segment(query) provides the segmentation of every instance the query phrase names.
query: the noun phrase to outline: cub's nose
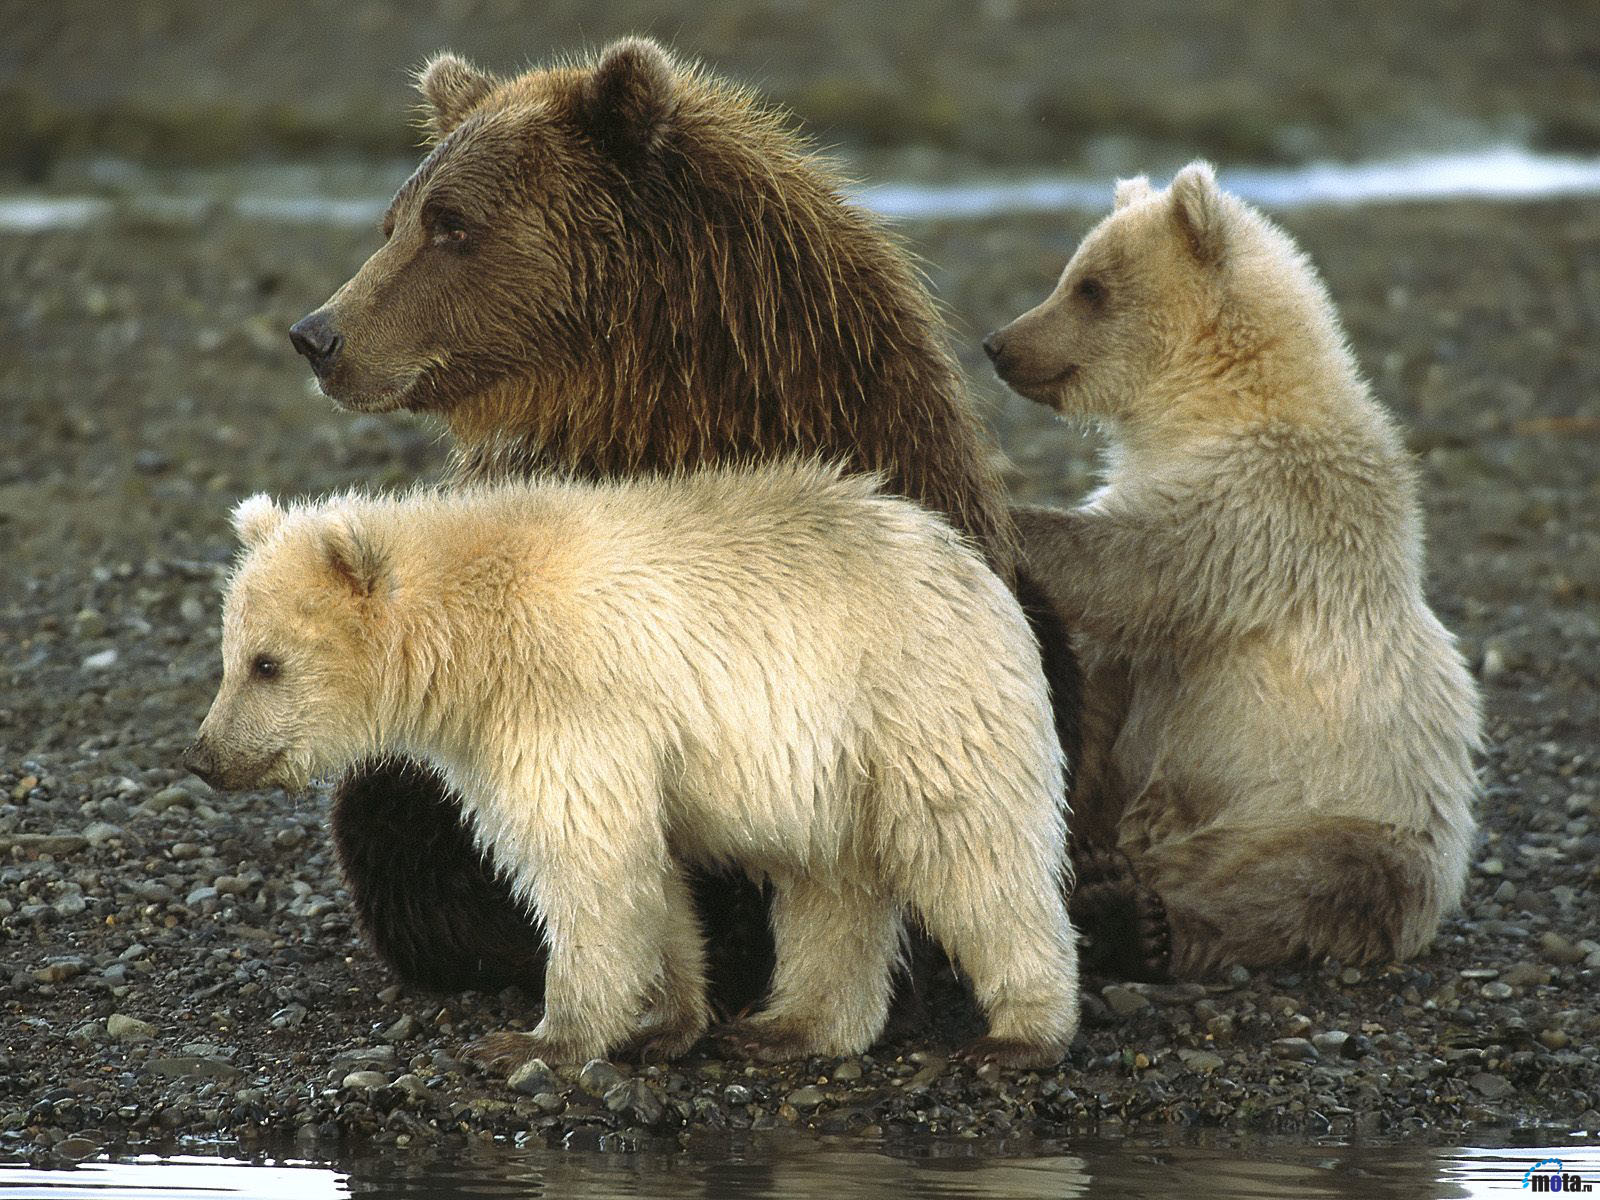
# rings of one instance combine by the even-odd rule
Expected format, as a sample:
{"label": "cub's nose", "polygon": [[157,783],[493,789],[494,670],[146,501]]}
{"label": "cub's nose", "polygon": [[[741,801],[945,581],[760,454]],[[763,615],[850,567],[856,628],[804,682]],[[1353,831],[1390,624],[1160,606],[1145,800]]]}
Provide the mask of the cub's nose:
{"label": "cub's nose", "polygon": [[982,343],[983,348],[992,362],[998,364],[1005,350],[1003,332],[998,330],[990,333],[985,337]]}
{"label": "cub's nose", "polygon": [[215,753],[203,743],[197,741],[185,751],[182,763],[183,767],[214,788],[219,786],[220,771]]}
{"label": "cub's nose", "polygon": [[314,373],[321,379],[334,368],[345,340],[334,329],[324,310],[318,310],[301,319],[290,328],[289,337],[296,351],[307,359]]}

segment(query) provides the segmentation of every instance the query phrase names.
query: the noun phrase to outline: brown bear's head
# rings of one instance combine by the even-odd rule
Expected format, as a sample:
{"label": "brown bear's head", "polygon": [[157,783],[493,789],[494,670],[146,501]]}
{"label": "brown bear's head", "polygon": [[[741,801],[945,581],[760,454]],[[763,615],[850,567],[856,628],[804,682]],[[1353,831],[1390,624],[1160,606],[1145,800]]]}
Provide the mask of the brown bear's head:
{"label": "brown bear's head", "polygon": [[304,787],[311,778],[343,767],[366,751],[376,724],[377,676],[384,663],[386,559],[361,528],[336,510],[284,512],[263,495],[241,502],[233,517],[245,552],[225,597],[222,642],[224,669],[221,687],[185,760],[190,770],[219,787],[242,788],[277,785],[291,790]]}
{"label": "brown bear's head", "polygon": [[671,130],[678,80],[665,54],[648,42],[617,43],[592,67],[542,70],[505,83],[448,54],[434,58],[418,76],[434,147],[393,199],[382,224],[385,243],[347,284],[291,331],[295,346],[311,363],[325,393],[348,408],[375,411],[403,408],[440,411],[513,369],[556,373],[604,343],[629,234],[620,197],[664,169],[658,155]]}

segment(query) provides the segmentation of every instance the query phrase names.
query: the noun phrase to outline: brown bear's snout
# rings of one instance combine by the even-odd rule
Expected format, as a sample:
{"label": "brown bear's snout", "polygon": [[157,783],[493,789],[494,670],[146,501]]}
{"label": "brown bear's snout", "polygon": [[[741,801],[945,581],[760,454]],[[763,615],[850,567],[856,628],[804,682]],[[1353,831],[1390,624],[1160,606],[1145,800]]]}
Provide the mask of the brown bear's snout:
{"label": "brown bear's snout", "polygon": [[296,351],[306,358],[317,377],[322,379],[334,368],[344,343],[343,337],[336,332],[325,310],[320,309],[303,318],[290,328],[289,337]]}
{"label": "brown bear's snout", "polygon": [[992,362],[998,368],[1005,353],[1005,344],[1003,336],[1003,330],[997,330],[989,333],[983,340],[982,345],[984,350]]}
{"label": "brown bear's snout", "polygon": [[197,776],[209,785],[215,788],[220,786],[220,766],[214,750],[202,741],[197,741],[184,752],[182,763],[184,768]]}

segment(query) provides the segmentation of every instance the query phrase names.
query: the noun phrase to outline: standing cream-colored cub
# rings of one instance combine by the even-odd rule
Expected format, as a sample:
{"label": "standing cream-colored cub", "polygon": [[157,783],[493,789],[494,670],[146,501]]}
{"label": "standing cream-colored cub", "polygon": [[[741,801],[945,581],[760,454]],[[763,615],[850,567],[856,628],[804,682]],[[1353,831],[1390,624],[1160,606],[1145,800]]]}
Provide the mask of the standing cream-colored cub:
{"label": "standing cream-colored cub", "polygon": [[985,343],[1003,378],[1023,395],[1105,425],[1112,441],[1103,486],[1073,511],[1029,510],[1019,524],[1029,562],[1066,618],[1083,633],[1091,730],[1074,818],[1075,836],[1119,848],[1168,913],[1172,971],[1192,977],[1229,963],[1260,965],[1325,954],[1352,963],[1408,956],[1424,947],[1461,894],[1472,837],[1480,701],[1458,652],[1423,597],[1422,534],[1413,471],[1395,428],[1360,377],[1315,270],[1281,230],[1217,186],[1210,167],[1194,163],[1160,193],[1140,179],[1118,185],[1115,211],[1086,237],[1051,296]]}
{"label": "standing cream-colored cub", "polygon": [[685,881],[685,864],[732,864],[773,881],[777,967],[766,1011],[729,1031],[734,1049],[763,1058],[863,1052],[883,1030],[904,917],[919,917],[969,976],[991,1026],[969,1055],[1015,1065],[1058,1062],[1077,1026],[1076,950],[1063,899],[1062,759],[1038,651],[1015,599],[974,550],[939,517],[828,467],[792,464],[601,484],[542,481],[378,498],[349,495],[284,511],[262,496],[241,503],[234,516],[245,550],[224,602],[222,683],[191,760],[225,785],[301,785],[367,757],[395,752],[434,764],[466,801],[479,840],[550,932],[545,1017],[531,1034],[492,1034],[474,1050],[500,1068],[534,1057],[577,1063],[630,1046],[660,1058],[685,1052],[708,1028],[703,945]]}

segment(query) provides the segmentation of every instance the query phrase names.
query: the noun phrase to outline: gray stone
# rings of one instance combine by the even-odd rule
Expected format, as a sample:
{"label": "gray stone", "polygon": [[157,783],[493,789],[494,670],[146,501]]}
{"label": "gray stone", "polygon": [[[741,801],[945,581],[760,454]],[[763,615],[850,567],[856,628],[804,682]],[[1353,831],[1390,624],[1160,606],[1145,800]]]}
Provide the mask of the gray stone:
{"label": "gray stone", "polygon": [[415,1017],[410,1014],[404,1014],[383,1032],[382,1036],[388,1041],[402,1041],[413,1037],[419,1029],[419,1024]]}
{"label": "gray stone", "polygon": [[1540,936],[1539,943],[1540,949],[1546,958],[1561,965],[1573,965],[1583,961],[1586,956],[1586,951],[1560,934],[1553,931],[1549,931]]}
{"label": "gray stone", "polygon": [[1480,1072],[1472,1077],[1469,1082],[1474,1089],[1490,1100],[1502,1099],[1516,1090],[1510,1082],[1502,1076],[1486,1072]]}
{"label": "gray stone", "polygon": [[861,1079],[863,1074],[863,1069],[859,1060],[850,1059],[840,1063],[838,1067],[832,1072],[832,1077],[835,1081],[844,1082],[851,1082]]}
{"label": "gray stone", "polygon": [[1180,1060],[1189,1070],[1208,1073],[1220,1069],[1223,1065],[1224,1061],[1221,1056],[1209,1051],[1189,1049],[1182,1049],[1177,1052]]}
{"label": "gray stone", "polygon": [[604,1096],[624,1078],[613,1064],[603,1059],[595,1059],[589,1061],[581,1070],[578,1077],[578,1085],[585,1093],[598,1098]]}
{"label": "gray stone", "polygon": [[1331,1055],[1337,1057],[1341,1055],[1350,1036],[1346,1031],[1336,1030],[1331,1030],[1314,1035],[1311,1040],[1313,1045],[1320,1054]]}
{"label": "gray stone", "polygon": [[143,1041],[154,1037],[157,1031],[155,1026],[147,1022],[119,1013],[113,1013],[107,1020],[107,1032],[112,1038],[122,1041]]}
{"label": "gray stone", "polygon": [[1274,1056],[1281,1059],[1308,1061],[1316,1060],[1319,1056],[1317,1049],[1309,1040],[1299,1037],[1287,1037],[1274,1040],[1271,1045]]}
{"label": "gray stone", "polygon": [[347,1089],[364,1090],[368,1091],[375,1090],[385,1087],[388,1083],[388,1079],[383,1073],[369,1070],[361,1070],[348,1073],[343,1078],[341,1086]]}
{"label": "gray stone", "polygon": [[1147,997],[1123,985],[1111,984],[1102,989],[1102,997],[1110,1010],[1119,1017],[1126,1019],[1150,1008],[1151,1004]]}
{"label": "gray stone", "polygon": [[750,1104],[754,1098],[752,1090],[744,1085],[736,1084],[730,1084],[723,1090],[723,1099],[726,1104],[733,1106],[744,1106]]}
{"label": "gray stone", "polygon": [[510,1074],[506,1083],[511,1089],[531,1096],[558,1091],[560,1086],[555,1074],[543,1060],[535,1058],[523,1064]]}
{"label": "gray stone", "polygon": [[230,1081],[240,1078],[242,1071],[224,1059],[213,1056],[180,1055],[147,1060],[143,1067],[146,1072],[167,1078],[191,1078]]}
{"label": "gray stone", "polygon": [[823,1092],[816,1086],[806,1086],[789,1093],[786,1098],[786,1102],[798,1109],[805,1109],[814,1108],[822,1103],[826,1098]]}

